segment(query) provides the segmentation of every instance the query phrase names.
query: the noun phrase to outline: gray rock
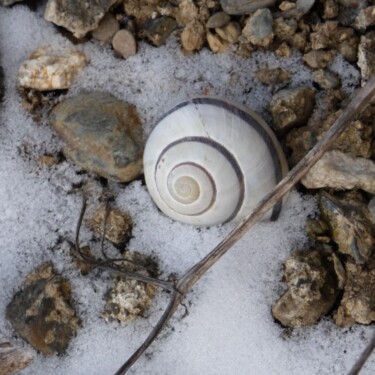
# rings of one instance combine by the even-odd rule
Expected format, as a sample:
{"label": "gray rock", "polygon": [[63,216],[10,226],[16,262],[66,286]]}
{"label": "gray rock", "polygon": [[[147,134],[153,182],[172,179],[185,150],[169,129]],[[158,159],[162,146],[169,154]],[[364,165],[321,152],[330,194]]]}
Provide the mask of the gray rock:
{"label": "gray rock", "polygon": [[214,14],[209,18],[206,24],[206,27],[209,28],[220,28],[225,26],[229,23],[231,19],[229,15],[226,13],[221,11]]}
{"label": "gray rock", "polygon": [[375,228],[371,220],[369,211],[367,205],[350,197],[338,198],[323,192],[320,196],[320,209],[323,219],[329,224],[331,232],[332,238],[338,245],[338,250],[341,254],[350,255],[355,262],[360,263],[366,262],[372,255],[375,243]]}
{"label": "gray rock", "polygon": [[44,16],[46,20],[63,27],[72,32],[76,38],[82,38],[90,31],[97,29],[101,20],[108,11],[110,7],[119,2],[118,0],[88,0],[84,1],[70,0],[49,0],[47,4]]}
{"label": "gray rock", "polygon": [[357,64],[361,70],[362,82],[362,86],[366,83],[369,78],[375,75],[375,31],[371,31],[364,35],[360,37],[360,43],[358,49],[358,60]]}
{"label": "gray rock", "polygon": [[120,100],[109,94],[100,92],[81,94],[67,99],[56,106],[52,111],[50,117],[50,123],[65,143],[64,154],[84,169],[98,174],[103,177],[123,182],[130,181],[138,176],[142,170],[142,156],[143,152],[142,129],[141,123],[134,106]]}
{"label": "gray rock", "polygon": [[335,73],[329,70],[319,69],[321,70],[314,71],[312,74],[314,81],[322,88],[326,90],[331,89],[333,89],[339,87],[341,83],[339,76]]}
{"label": "gray rock", "polygon": [[275,4],[276,0],[220,0],[220,4],[225,12],[230,15],[244,15],[249,14],[257,10],[262,8],[269,7]]}
{"label": "gray rock", "polygon": [[119,29],[120,28],[119,24],[113,15],[108,13],[104,17],[100,22],[98,28],[95,29],[92,33],[92,37],[97,40],[103,42],[107,43],[111,43],[113,37]]}
{"label": "gray rock", "polygon": [[363,158],[355,158],[349,155],[339,151],[328,151],[323,156],[310,170],[301,180],[302,184],[307,188],[314,189],[326,187],[338,190],[362,189],[375,195],[375,164],[372,160]]}
{"label": "gray rock", "polygon": [[64,352],[67,348],[78,327],[78,319],[71,300],[71,290],[70,283],[54,271],[52,263],[44,263],[27,276],[26,282],[23,288],[15,294],[12,300],[6,309],[6,317],[20,336],[27,341],[36,349],[47,355],[60,354]]}
{"label": "gray rock", "polygon": [[24,1],[22,0],[0,0],[0,5],[4,6],[8,6],[14,4],[14,3]]}
{"label": "gray rock", "polygon": [[246,40],[257,46],[267,47],[272,41],[274,36],[273,31],[273,18],[270,10],[266,8],[267,9],[259,9],[248,19],[242,32],[242,37]]}
{"label": "gray rock", "polygon": [[149,19],[144,25],[144,32],[146,36],[154,45],[158,47],[164,44],[173,31],[177,28],[177,23],[174,19],[170,17],[163,16],[153,19]]}
{"label": "gray rock", "polygon": [[335,273],[335,269],[332,254],[327,254],[317,250],[295,252],[285,263],[285,281],[288,288],[285,294],[272,306],[272,315],[285,326],[290,327],[295,327],[306,326],[314,324],[331,309],[336,300],[339,291],[338,286],[338,279]]}
{"label": "gray rock", "polygon": [[270,105],[270,112],[271,112],[275,128],[278,132],[283,132],[294,126],[303,125],[309,118],[313,110],[315,103],[315,92],[313,89],[306,87],[301,87],[293,89],[285,89],[276,93],[271,100]]}
{"label": "gray rock", "polygon": [[313,6],[315,2],[315,0],[297,0],[296,3],[296,9],[303,15],[308,13]]}

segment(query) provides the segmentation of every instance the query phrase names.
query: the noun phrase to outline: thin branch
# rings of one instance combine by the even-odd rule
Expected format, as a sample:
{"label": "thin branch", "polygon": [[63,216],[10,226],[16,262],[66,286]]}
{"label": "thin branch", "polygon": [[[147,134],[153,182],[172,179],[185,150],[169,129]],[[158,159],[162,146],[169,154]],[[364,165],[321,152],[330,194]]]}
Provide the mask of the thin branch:
{"label": "thin branch", "polygon": [[372,338],[359,358],[351,370],[348,375],[357,375],[360,371],[372,353],[375,348],[375,333]]}
{"label": "thin branch", "polygon": [[178,280],[177,289],[181,294],[173,293],[167,308],[154,329],[150,334],[145,341],[127,361],[114,375],[124,375],[152,343],[171,318],[185,295],[189,292],[192,287],[202,276],[210,268],[252,227],[287,193],[291,190],[294,186],[309,170],[321,157],[324,153],[340,135],[350,123],[363,109],[370,101],[374,95],[375,91],[375,77],[373,77],[357,94],[340,116],[322,138],[270,193],[268,193],[265,197],[243,221],[221,242],[205,257],[190,269]]}

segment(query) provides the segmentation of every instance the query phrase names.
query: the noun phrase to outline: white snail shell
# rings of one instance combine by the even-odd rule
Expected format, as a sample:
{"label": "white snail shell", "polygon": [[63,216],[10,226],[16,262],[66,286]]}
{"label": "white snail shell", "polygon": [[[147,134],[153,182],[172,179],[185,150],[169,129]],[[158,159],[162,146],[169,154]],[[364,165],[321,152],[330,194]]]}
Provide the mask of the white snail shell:
{"label": "white snail shell", "polygon": [[[280,145],[272,131],[260,116],[240,105],[215,98],[203,97],[189,100],[178,105],[169,111],[160,119],[151,133],[146,144],[144,154],[144,175],[149,192],[158,207],[168,216],[176,220],[190,224],[206,226],[228,222],[233,220],[239,221],[248,215],[253,208],[278,182],[287,172],[287,164]],[[272,219],[277,218],[281,208],[281,201],[266,215]]]}

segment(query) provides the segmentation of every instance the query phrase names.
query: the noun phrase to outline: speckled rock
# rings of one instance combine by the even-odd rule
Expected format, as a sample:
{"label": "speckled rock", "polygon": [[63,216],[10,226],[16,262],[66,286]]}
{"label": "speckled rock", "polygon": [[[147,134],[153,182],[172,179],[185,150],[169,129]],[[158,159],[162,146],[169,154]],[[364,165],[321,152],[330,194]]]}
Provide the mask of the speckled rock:
{"label": "speckled rock", "polygon": [[15,294],[12,300],[6,309],[6,317],[20,336],[27,341],[36,349],[47,355],[63,353],[67,348],[78,327],[78,319],[71,300],[71,290],[70,283],[54,271],[52,263],[47,262],[41,265],[35,269],[32,273],[27,276],[25,284],[21,290]]}
{"label": "speckled rock", "polygon": [[0,343],[0,375],[8,375],[13,374],[22,370],[26,368],[32,361],[34,357],[34,353],[30,350],[19,347],[14,346],[8,342],[4,343]]}
{"label": "speckled rock", "polygon": [[362,82],[362,86],[366,83],[369,78],[375,75],[375,31],[371,31],[361,37],[360,42],[358,49],[358,60],[357,64],[361,70]]}
{"label": "speckled rock", "polygon": [[304,62],[310,67],[314,69],[320,69],[325,68],[332,63],[336,55],[335,51],[331,50],[327,51],[321,50],[311,50],[310,52],[306,53],[303,57]]}
{"label": "speckled rock", "polygon": [[119,0],[88,0],[84,1],[70,0],[49,0],[47,4],[44,16],[46,20],[63,27],[70,31],[77,38],[82,38],[90,31],[97,29],[101,20],[111,7],[112,6],[119,2]]}
{"label": "speckled rock", "polygon": [[246,40],[257,46],[268,47],[272,41],[274,36],[273,31],[273,20],[271,12],[269,9],[265,8],[266,9],[259,9],[248,19],[242,32],[242,37]]}
{"label": "speckled rock", "polygon": [[368,208],[366,204],[348,197],[340,199],[323,192],[320,196],[320,209],[324,220],[329,224],[331,231],[333,240],[337,243],[339,252],[346,255],[350,255],[357,263],[363,263],[369,259],[374,252],[375,238],[375,227],[372,222]]}
{"label": "speckled rock", "polygon": [[112,41],[112,45],[114,49],[117,54],[125,59],[136,54],[137,50],[137,43],[135,38],[133,34],[129,31],[125,29],[122,29],[117,32],[114,36]]}
{"label": "speckled rock", "polygon": [[336,300],[338,292],[338,283],[334,268],[333,255],[324,253],[317,250],[311,250],[307,251],[300,251],[292,254],[285,264],[285,281],[288,288],[286,292],[272,307],[272,313],[275,319],[279,321],[282,325],[289,327],[295,327],[306,326],[314,324],[331,309]]}
{"label": "speckled rock", "polygon": [[313,89],[306,87],[301,87],[293,89],[285,89],[278,92],[272,97],[270,104],[270,112],[271,112],[275,128],[278,132],[283,132],[294,126],[303,125],[309,118],[313,110],[315,103],[315,92]]}
{"label": "speckled rock", "polygon": [[264,69],[258,69],[256,72],[256,78],[260,80],[263,84],[268,85],[276,85],[284,82],[289,80],[289,73],[283,69],[281,68],[266,68]]}
{"label": "speckled rock", "polygon": [[20,67],[18,75],[18,82],[20,86],[42,91],[68,89],[78,74],[84,69],[87,64],[86,57],[82,52],[70,49],[66,49],[62,51],[56,51],[50,46],[41,47],[34,51],[24,63]]}
{"label": "speckled rock", "polygon": [[118,22],[113,15],[108,13],[104,17],[100,22],[98,27],[92,32],[92,37],[97,40],[103,42],[107,43],[111,43],[113,37],[119,29],[120,27]]}
{"label": "speckled rock", "polygon": [[[156,287],[150,284],[119,276],[114,279],[114,285],[108,291],[106,297],[106,303],[101,317],[107,321],[117,320],[123,323],[141,316],[151,303],[156,291]],[[158,271],[158,266],[152,259],[137,252],[126,253],[124,257],[129,262],[121,262],[122,267],[129,272],[136,272],[148,276],[157,277]]]}
{"label": "speckled rock", "polygon": [[329,70],[325,69],[321,69],[314,71],[312,74],[314,80],[321,88],[326,90],[330,89],[334,89],[340,86],[341,81],[340,80],[339,76],[335,73]]}
{"label": "speckled rock", "polygon": [[177,23],[173,18],[164,16],[153,19],[150,19],[145,23],[144,28],[144,34],[154,45],[158,47],[164,44],[173,31],[177,28]]}
{"label": "speckled rock", "polygon": [[[96,233],[100,237],[104,234],[105,238],[110,241],[116,246],[120,248],[123,248],[131,238],[132,234],[132,230],[133,224],[130,215],[117,209],[109,208],[107,213],[106,207],[102,205],[96,208],[91,218],[87,222],[88,227]],[[105,225],[105,232],[104,229],[104,223]]]}
{"label": "speckled rock", "polygon": [[225,26],[229,23],[231,19],[229,15],[226,13],[222,11],[214,14],[209,18],[206,24],[206,27],[209,28],[220,28]]}
{"label": "speckled rock", "polygon": [[120,100],[109,94],[100,92],[91,92],[93,93],[82,94],[66,99],[55,107],[51,113],[49,119],[51,124],[65,143],[64,154],[83,169],[94,172],[103,177],[117,181],[126,182],[135,178],[142,172],[142,158],[143,150],[142,129],[140,120],[134,106]]}
{"label": "speckled rock", "polygon": [[339,326],[345,326],[357,323],[364,324],[369,324],[375,321],[375,267],[374,260],[367,265],[360,265],[350,261],[346,263],[346,271],[347,277],[345,289],[343,297],[339,307],[333,317],[335,323]]}
{"label": "speckled rock", "polygon": [[181,35],[181,41],[183,49],[188,52],[191,52],[199,50],[202,48],[206,37],[206,33],[205,28],[199,21],[193,21],[186,25]]}
{"label": "speckled rock", "polygon": [[357,16],[353,25],[356,29],[363,31],[364,31],[370,26],[371,26],[375,25],[375,5],[365,8],[360,10]]}
{"label": "speckled rock", "polygon": [[322,158],[318,161],[302,179],[301,181],[304,186],[310,189],[314,189],[326,187],[337,190],[362,189],[375,195],[375,164],[372,160],[363,158],[355,158],[349,155],[339,151],[329,151],[324,154]]}
{"label": "speckled rock", "polygon": [[261,8],[269,7],[275,4],[275,0],[220,0],[220,4],[225,12],[230,15],[244,15],[249,14]]}

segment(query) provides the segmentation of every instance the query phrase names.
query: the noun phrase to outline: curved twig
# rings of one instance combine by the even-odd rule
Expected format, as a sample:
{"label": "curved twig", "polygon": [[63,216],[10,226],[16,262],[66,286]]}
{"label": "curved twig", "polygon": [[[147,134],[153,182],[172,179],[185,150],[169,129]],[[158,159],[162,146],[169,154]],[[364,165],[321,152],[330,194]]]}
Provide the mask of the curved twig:
{"label": "curved twig", "polygon": [[287,193],[292,189],[295,185],[321,157],[324,153],[340,135],[354,118],[369,103],[375,92],[375,77],[373,77],[357,94],[340,116],[322,138],[305,156],[287,175],[254,209],[236,228],[207,255],[199,262],[191,268],[178,280],[177,289],[181,294],[177,292],[173,293],[169,304],[156,326],[144,342],[137,350],[121,367],[114,375],[124,375],[152,343],[171,318],[185,295],[190,291],[192,287],[201,277],[210,268],[253,226]]}

